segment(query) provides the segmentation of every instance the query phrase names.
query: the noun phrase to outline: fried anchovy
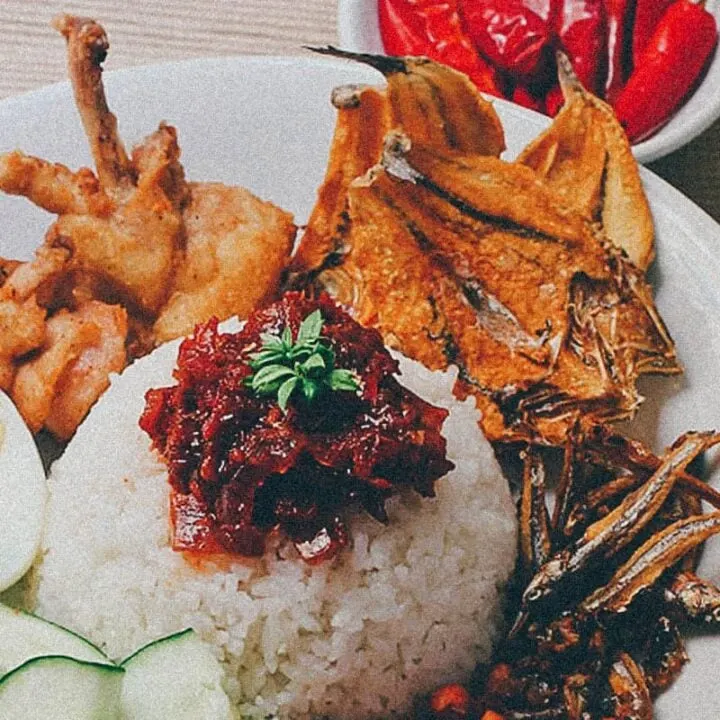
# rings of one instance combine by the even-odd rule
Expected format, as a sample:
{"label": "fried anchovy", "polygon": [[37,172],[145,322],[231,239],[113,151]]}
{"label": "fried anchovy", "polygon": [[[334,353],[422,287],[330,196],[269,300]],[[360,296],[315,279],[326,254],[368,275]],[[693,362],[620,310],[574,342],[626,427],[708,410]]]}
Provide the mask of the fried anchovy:
{"label": "fried anchovy", "polygon": [[588,701],[590,676],[582,673],[576,673],[567,677],[564,682],[563,691],[568,720],[582,720],[587,716],[585,712],[588,706]]}
{"label": "fried anchovy", "polygon": [[689,658],[686,652],[683,640],[678,627],[672,620],[664,615],[658,618],[656,630],[651,640],[643,666],[648,687],[652,695],[656,696],[667,688],[676,678]]}
{"label": "fried anchovy", "polygon": [[646,525],[664,502],[674,485],[678,471],[683,469],[710,443],[719,441],[717,437],[707,433],[688,433],[680,445],[670,452],[650,479],[640,488],[628,496],[621,504],[605,517],[591,525],[580,539],[551,558],[540,570],[526,588],[522,600],[523,610],[518,621],[525,615],[529,606],[550,595],[560,584],[586,567],[591,561],[615,552],[628,544]]}
{"label": "fried anchovy", "polygon": [[664,531],[652,537],[638,549],[624,565],[620,567],[608,584],[592,594],[579,605],[579,610],[586,613],[609,612],[619,612],[628,606],[640,591],[653,584],[662,573],[681,558],[686,552],[707,540],[711,536],[720,531],[720,512],[716,512],[706,515],[696,516],[675,522]]}
{"label": "fried anchovy", "polygon": [[589,527],[579,542],[583,554],[592,554],[599,550],[604,556],[609,556],[628,544],[652,518],[668,496],[674,485],[679,471],[684,470],[690,462],[712,442],[717,442],[718,438],[708,433],[688,433],[680,444],[669,453],[652,476],[645,484],[625,498],[619,506],[606,516]]}
{"label": "fried anchovy", "polygon": [[502,716],[508,720],[560,720],[566,716],[565,706],[554,706],[540,710],[528,710],[524,711],[512,710],[504,710]]}
{"label": "fried anchovy", "polygon": [[520,509],[520,545],[522,558],[525,569],[532,577],[547,560],[551,551],[551,544],[548,523],[548,516],[545,500],[545,466],[539,452],[530,445],[523,453],[523,479]]}
{"label": "fried anchovy", "polygon": [[556,501],[553,509],[552,526],[554,532],[557,537],[569,537],[571,533],[568,527],[568,521],[577,491],[577,470],[575,454],[576,448],[584,442],[581,433],[580,425],[577,421],[571,428],[564,448],[562,469],[556,492]]}
{"label": "fried anchovy", "polygon": [[681,608],[686,616],[690,619],[706,623],[720,623],[720,589],[709,581],[701,578],[692,572],[680,572],[665,591],[665,597],[668,601]]}
{"label": "fried anchovy", "polygon": [[623,652],[613,664],[611,668],[608,680],[613,694],[613,698],[616,710],[615,717],[633,718],[633,720],[653,720],[653,710],[649,690],[645,681],[643,672],[631,656]]}
{"label": "fried anchovy", "polygon": [[[637,485],[641,485],[639,471],[655,472],[661,461],[641,443],[611,430],[606,426],[597,425],[589,431],[582,445],[583,454],[588,462],[615,471],[620,470],[632,473],[626,477],[634,477]],[[697,499],[704,500],[720,510],[720,493],[705,482],[687,471],[680,471],[678,475],[677,484]],[[595,495],[595,490],[588,495],[588,503]],[[596,493],[610,492],[600,488]]]}
{"label": "fried anchovy", "polygon": [[[632,415],[633,408],[620,407],[609,401],[615,398],[609,394],[580,400],[549,382],[537,382],[529,386],[515,385],[506,386],[493,393],[493,397],[508,427],[515,427],[524,424],[530,427],[535,419],[542,418],[554,419],[568,417],[574,422],[585,416],[591,415],[596,422],[611,422],[626,419]],[[543,438],[537,438],[541,443]]]}

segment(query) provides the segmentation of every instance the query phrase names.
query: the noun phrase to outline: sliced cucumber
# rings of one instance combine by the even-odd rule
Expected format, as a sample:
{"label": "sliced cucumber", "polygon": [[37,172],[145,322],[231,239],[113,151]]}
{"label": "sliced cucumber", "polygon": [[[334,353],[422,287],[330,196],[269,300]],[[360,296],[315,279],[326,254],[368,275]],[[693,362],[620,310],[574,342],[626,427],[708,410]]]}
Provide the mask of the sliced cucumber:
{"label": "sliced cucumber", "polygon": [[123,673],[122,668],[105,664],[89,663],[62,656],[46,656],[31,659],[0,679],[0,720],[85,720],[120,720],[120,701]]}
{"label": "sliced cucumber", "polygon": [[85,639],[60,626],[27,613],[0,605],[0,677],[32,658],[50,655],[63,655],[83,661],[105,664],[112,664],[102,651]]}
{"label": "sliced cucumber", "polygon": [[122,690],[123,719],[128,720],[222,720],[233,718],[230,702],[221,685],[223,670],[209,649],[192,630],[185,630],[147,645],[125,660],[122,665],[126,672]]}

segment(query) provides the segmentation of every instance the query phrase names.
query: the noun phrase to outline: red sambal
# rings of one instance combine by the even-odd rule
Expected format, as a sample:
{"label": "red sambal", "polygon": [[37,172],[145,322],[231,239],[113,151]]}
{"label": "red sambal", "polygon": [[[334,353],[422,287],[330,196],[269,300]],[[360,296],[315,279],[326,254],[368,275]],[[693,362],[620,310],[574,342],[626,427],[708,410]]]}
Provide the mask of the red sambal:
{"label": "red sambal", "polygon": [[[359,506],[379,521],[386,522],[385,501],[401,487],[410,487],[423,496],[433,496],[434,482],[454,467],[446,458],[446,442],[439,432],[447,412],[422,400],[397,382],[398,364],[387,351],[378,332],[361,326],[327,296],[311,299],[289,292],[280,301],[253,314],[239,333],[219,333],[217,319],[197,327],[193,336],[181,343],[173,386],[149,390],[140,424],[168,465],[172,496],[173,548],[180,551],[237,553],[246,556],[262,556],[269,534],[279,531],[289,538],[308,563],[328,558],[348,543],[347,510]],[[253,361],[269,336],[296,339],[303,321],[318,309],[322,318],[322,345],[340,371],[357,377],[356,390],[318,392],[310,400],[296,392],[282,408],[277,397],[259,394],[252,389]]]}

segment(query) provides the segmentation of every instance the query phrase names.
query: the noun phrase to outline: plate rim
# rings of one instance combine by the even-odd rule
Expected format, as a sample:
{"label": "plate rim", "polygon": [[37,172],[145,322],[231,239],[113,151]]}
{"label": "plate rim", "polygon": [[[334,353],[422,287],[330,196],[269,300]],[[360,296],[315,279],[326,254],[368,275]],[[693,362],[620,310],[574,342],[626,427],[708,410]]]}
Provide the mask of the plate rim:
{"label": "plate rim", "polygon": [[[103,72],[103,79],[109,89],[114,84],[140,80],[179,69],[183,72],[205,69],[209,70],[214,66],[236,67],[250,65],[282,67],[286,66],[309,65],[319,69],[346,68],[354,64],[360,68],[366,67],[347,59],[315,55],[280,55],[239,54],[220,56],[207,56],[124,67]],[[678,203],[687,207],[706,230],[720,234],[720,223],[690,198],[647,167],[640,165],[639,170],[644,183],[653,190],[651,194],[657,193]],[[0,99],[0,116],[18,111],[23,104],[38,102],[70,91],[70,81],[66,79]],[[522,107],[503,98],[486,96],[489,101],[502,109],[501,114],[507,113],[516,116],[522,120],[529,120],[541,129],[549,126],[552,120],[541,113]],[[379,81],[382,76],[376,72]],[[338,0],[353,2],[358,0]]]}

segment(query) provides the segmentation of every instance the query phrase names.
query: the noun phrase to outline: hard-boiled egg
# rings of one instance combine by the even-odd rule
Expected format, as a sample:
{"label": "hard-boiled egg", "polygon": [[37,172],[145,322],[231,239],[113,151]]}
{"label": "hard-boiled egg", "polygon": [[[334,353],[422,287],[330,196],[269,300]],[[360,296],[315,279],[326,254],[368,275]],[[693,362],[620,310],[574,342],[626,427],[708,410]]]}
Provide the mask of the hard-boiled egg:
{"label": "hard-boiled egg", "polygon": [[45,473],[34,439],[11,400],[0,391],[0,592],[19,581],[33,563],[41,543],[47,499],[47,490]]}

